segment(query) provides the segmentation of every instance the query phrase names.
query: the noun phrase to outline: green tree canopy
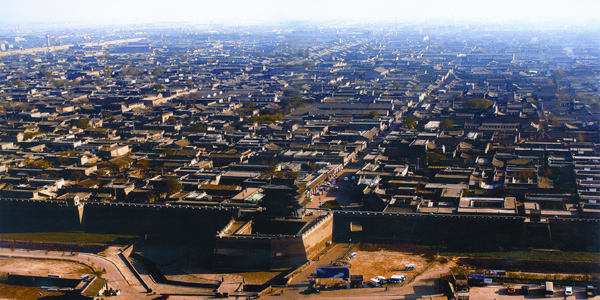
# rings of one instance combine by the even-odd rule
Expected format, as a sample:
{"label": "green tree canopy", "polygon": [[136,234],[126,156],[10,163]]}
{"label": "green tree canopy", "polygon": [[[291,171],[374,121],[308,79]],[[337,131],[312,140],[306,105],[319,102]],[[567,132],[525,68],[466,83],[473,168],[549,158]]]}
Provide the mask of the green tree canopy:
{"label": "green tree canopy", "polygon": [[565,70],[559,69],[558,69],[553,72],[553,77],[557,79],[560,79],[565,77],[566,75],[564,71]]}
{"label": "green tree canopy", "polygon": [[479,99],[471,99],[466,102],[465,107],[466,109],[483,111],[490,107],[493,103],[492,101],[486,99],[482,99],[478,98]]}
{"label": "green tree canopy", "polygon": [[447,119],[440,121],[440,127],[442,127],[444,129],[452,129],[454,126],[453,122],[451,120]]}
{"label": "green tree canopy", "polygon": [[196,132],[206,132],[207,129],[202,125],[201,124],[197,124],[192,126],[192,130]]}
{"label": "green tree canopy", "polygon": [[286,98],[282,101],[281,105],[287,110],[299,108],[301,108],[305,106],[305,104],[302,100],[301,96],[298,94],[299,95],[294,95],[288,98]]}
{"label": "green tree canopy", "polygon": [[155,68],[152,72],[152,75],[157,77],[163,75],[164,73],[164,69],[160,67]]}
{"label": "green tree canopy", "polygon": [[78,119],[73,122],[73,126],[75,126],[79,128],[84,129],[89,127],[89,120],[87,119],[81,118],[83,119]]}
{"label": "green tree canopy", "polygon": [[180,181],[178,178],[174,177],[165,177],[160,180],[161,181],[156,181],[153,185],[154,189],[158,192],[162,194],[165,194],[170,195],[178,192],[183,189]]}
{"label": "green tree canopy", "polygon": [[152,88],[154,91],[158,91],[166,89],[164,88],[166,87],[162,84],[156,84],[152,86]]}
{"label": "green tree canopy", "polygon": [[373,110],[369,112],[368,117],[371,118],[379,118],[381,115],[375,110]]}
{"label": "green tree canopy", "polygon": [[416,125],[417,125],[417,121],[414,117],[410,116],[405,118],[404,118],[403,122],[403,126],[409,129],[415,129]]}
{"label": "green tree canopy", "polygon": [[428,164],[436,164],[440,162],[441,160],[445,160],[446,158],[444,155],[432,152],[427,152],[426,156],[427,158]]}

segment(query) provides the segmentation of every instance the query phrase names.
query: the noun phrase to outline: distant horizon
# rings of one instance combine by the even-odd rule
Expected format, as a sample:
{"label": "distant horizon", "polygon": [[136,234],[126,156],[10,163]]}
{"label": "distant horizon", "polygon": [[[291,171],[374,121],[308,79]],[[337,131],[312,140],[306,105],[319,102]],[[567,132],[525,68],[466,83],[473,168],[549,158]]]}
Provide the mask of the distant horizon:
{"label": "distant horizon", "polygon": [[198,1],[172,0],[167,3],[160,1],[104,0],[102,5],[92,5],[85,1],[63,0],[48,1],[36,0],[23,0],[6,3],[0,13],[0,24],[7,26],[115,26],[165,23],[199,25],[222,25],[226,26],[247,25],[269,25],[285,23],[304,22],[329,24],[334,22],[353,24],[398,22],[402,24],[416,22],[442,21],[463,23],[470,22],[502,23],[521,22],[531,23],[542,22],[575,24],[595,23],[599,22],[600,1],[590,0],[574,0],[568,1],[550,0],[542,2],[537,0],[515,0],[493,1],[459,0],[450,2],[441,0],[405,1],[375,0],[368,1],[312,0],[295,1],[291,4],[284,1],[267,0],[257,1],[228,0],[220,1]]}

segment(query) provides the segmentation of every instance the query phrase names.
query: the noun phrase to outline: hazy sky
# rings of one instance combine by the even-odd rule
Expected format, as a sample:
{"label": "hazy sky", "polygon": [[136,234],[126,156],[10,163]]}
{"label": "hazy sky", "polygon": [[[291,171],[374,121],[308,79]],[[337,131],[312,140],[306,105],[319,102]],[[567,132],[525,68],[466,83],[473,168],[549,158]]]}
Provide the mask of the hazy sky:
{"label": "hazy sky", "polygon": [[97,24],[124,24],[154,22],[188,22],[207,23],[211,22],[224,23],[250,22],[255,23],[290,20],[326,21],[331,20],[364,21],[392,21],[447,18],[463,19],[506,20],[538,18],[546,18],[559,19],[566,18],[599,20],[600,16],[600,0],[414,0],[410,1],[400,0],[291,0],[215,0],[211,1],[195,0],[105,0],[99,1],[77,0],[6,0],[0,7],[0,23],[9,24],[20,24],[58,22]]}

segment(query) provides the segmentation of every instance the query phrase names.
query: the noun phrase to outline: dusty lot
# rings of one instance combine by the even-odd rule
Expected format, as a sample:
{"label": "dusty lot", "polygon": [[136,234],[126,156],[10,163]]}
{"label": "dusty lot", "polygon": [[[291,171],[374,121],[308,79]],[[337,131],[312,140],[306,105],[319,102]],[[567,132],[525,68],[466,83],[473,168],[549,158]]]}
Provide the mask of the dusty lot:
{"label": "dusty lot", "polygon": [[65,278],[71,278],[78,279],[81,275],[88,274],[92,272],[91,268],[81,264],[73,262],[54,260],[46,260],[30,259],[14,258],[0,257],[0,272],[4,273],[6,272],[21,275],[46,276],[49,274],[58,274]]}
{"label": "dusty lot", "polygon": [[[381,250],[377,251],[356,251],[357,255],[355,258],[351,259],[351,274],[362,274],[366,280],[379,276],[383,276],[389,278],[393,275],[398,274],[407,275],[407,280],[411,280],[415,276],[427,268],[432,262],[427,260],[423,255],[401,252],[397,252],[386,250]],[[405,264],[415,264],[415,269],[411,271],[403,271]]]}
{"label": "dusty lot", "polygon": [[0,284],[0,300],[37,300],[40,296],[39,294],[41,291],[44,296],[58,296],[63,295],[63,293],[55,292],[49,292],[38,289],[34,287],[25,287]]}

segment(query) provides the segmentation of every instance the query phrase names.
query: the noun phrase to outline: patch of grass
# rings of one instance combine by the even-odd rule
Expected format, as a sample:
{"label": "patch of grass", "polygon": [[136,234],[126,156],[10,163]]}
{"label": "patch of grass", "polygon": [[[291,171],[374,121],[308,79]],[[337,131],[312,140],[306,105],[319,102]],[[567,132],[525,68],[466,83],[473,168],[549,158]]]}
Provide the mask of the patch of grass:
{"label": "patch of grass", "polygon": [[[3,299],[9,299],[30,300],[34,300],[39,298],[39,294],[40,290],[34,287],[18,286],[4,284],[0,284],[0,295],[2,295]],[[64,295],[64,293],[43,291],[43,296],[59,296]]]}
{"label": "patch of grass", "polygon": [[130,235],[102,234],[90,233],[55,232],[28,232],[26,233],[4,233],[0,234],[0,240],[13,240],[37,242],[52,242],[69,243],[92,244],[129,244],[137,237]]}
{"label": "patch of grass", "polygon": [[600,261],[600,253],[592,252],[581,252],[559,251],[533,250],[527,251],[517,251],[495,252],[464,253],[458,252],[441,252],[440,255],[445,256],[449,256],[481,258],[492,258],[516,260],[523,259],[545,261],[559,261],[582,262],[596,262]]}

